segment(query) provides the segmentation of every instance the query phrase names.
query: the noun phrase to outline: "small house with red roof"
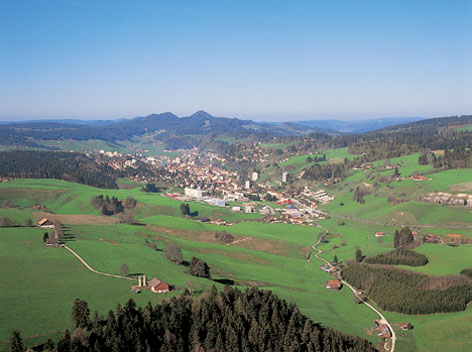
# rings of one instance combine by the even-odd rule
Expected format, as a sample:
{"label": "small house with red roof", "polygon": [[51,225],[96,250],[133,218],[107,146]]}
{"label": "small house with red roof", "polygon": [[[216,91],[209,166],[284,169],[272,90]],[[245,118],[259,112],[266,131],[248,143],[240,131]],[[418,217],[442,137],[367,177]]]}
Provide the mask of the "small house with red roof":
{"label": "small house with red roof", "polygon": [[340,290],[341,288],[341,282],[338,280],[331,280],[326,282],[326,288],[332,290]]}
{"label": "small house with red roof", "polygon": [[170,291],[172,287],[161,280],[157,279],[158,278],[154,278],[149,281],[148,286],[152,292],[157,293],[165,293]]}

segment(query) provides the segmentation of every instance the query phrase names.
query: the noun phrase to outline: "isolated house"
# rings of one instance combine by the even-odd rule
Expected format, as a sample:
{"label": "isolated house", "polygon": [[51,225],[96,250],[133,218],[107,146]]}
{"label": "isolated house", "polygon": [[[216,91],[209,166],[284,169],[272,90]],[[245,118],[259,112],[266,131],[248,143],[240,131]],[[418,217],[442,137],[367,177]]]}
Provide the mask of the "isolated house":
{"label": "isolated house", "polygon": [[379,337],[386,339],[391,337],[391,332],[387,325],[385,324],[380,324],[379,327],[380,332],[378,334]]}
{"label": "isolated house", "polygon": [[403,330],[410,330],[414,327],[411,324],[407,323],[401,323],[400,325],[400,329]]}
{"label": "isolated house", "polygon": [[148,286],[151,290],[152,292],[157,293],[165,293],[170,291],[170,286],[162,281],[156,278],[154,278],[149,281]]}
{"label": "isolated house", "polygon": [[44,218],[38,222],[38,226],[42,228],[53,228],[55,227],[53,222],[50,220],[46,218]]}
{"label": "isolated house", "polygon": [[383,232],[376,232],[375,235],[375,237],[381,237],[385,236],[385,233]]}
{"label": "isolated house", "polygon": [[326,282],[326,287],[327,289],[336,290],[340,290],[341,288],[341,282],[338,280],[331,280]]}
{"label": "isolated house", "polygon": [[462,239],[462,235],[456,234],[449,234],[448,233],[447,238],[458,240]]}

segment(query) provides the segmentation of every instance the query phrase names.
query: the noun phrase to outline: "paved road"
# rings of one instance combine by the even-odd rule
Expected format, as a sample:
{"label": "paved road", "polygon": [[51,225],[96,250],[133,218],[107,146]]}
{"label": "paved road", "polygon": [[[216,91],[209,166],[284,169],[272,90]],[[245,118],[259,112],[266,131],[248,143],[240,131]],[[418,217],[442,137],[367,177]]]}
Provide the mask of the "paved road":
{"label": "paved road", "polygon": [[117,278],[124,279],[132,281],[138,281],[135,279],[118,275],[111,274],[98,271],[94,269],[81,257],[74,251],[72,249],[65,245],[62,246],[65,248],[80,260],[85,267],[89,270],[97,274],[103,275],[105,276]]}
{"label": "paved road", "polygon": [[[359,300],[377,314],[379,315],[381,324],[385,324],[390,330],[392,335],[391,338],[391,345],[390,352],[394,352],[395,348],[396,338],[396,334],[391,325],[381,312],[363,299],[359,295],[356,289],[349,284],[341,278],[340,274],[338,274],[339,280],[345,285],[351,289],[351,290]],[[321,242],[323,238],[328,232],[328,230],[320,225],[316,226],[321,229],[325,231],[318,239],[317,243],[312,246],[313,250],[316,251],[315,256],[318,259],[326,263],[330,267],[332,267],[331,263],[325,259],[318,256],[324,251],[322,251],[316,247]],[[310,256],[307,260],[311,262]]]}

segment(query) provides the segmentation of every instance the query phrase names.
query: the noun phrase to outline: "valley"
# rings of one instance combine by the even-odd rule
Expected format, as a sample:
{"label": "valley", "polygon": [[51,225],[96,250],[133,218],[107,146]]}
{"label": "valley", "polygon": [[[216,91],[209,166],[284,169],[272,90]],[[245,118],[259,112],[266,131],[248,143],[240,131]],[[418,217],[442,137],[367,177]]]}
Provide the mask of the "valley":
{"label": "valley", "polygon": [[[414,252],[426,255],[428,264],[415,267],[399,265],[404,270],[440,277],[460,274],[461,270],[471,267],[472,212],[467,205],[437,204],[425,201],[424,196],[435,192],[464,193],[470,178],[468,169],[438,170],[429,165],[418,165],[420,153],[356,164],[341,179],[330,178],[312,181],[303,178],[304,170],[318,164],[333,165],[359,161],[359,155],[349,153],[347,148],[315,149],[313,153],[303,154],[287,145],[269,143],[262,147],[256,145],[241,156],[240,164],[253,158],[256,171],[245,174],[229,171],[230,160],[221,153],[202,154],[200,150],[182,151],[177,156],[155,155],[148,161],[144,157],[142,169],[146,176],[117,178],[118,189],[105,189],[54,179],[3,178],[0,189],[2,219],[0,256],[3,266],[0,283],[3,302],[11,302],[0,318],[0,350],[6,350],[11,328],[20,328],[27,344],[43,341],[45,336],[58,340],[65,328],[72,329],[69,318],[72,301],[77,297],[88,302],[91,310],[103,315],[119,301],[122,305],[131,297],[139,306],[181,295],[186,288],[197,295],[214,286],[221,291],[227,283],[239,288],[254,287],[271,291],[287,301],[296,303],[302,313],[314,321],[339,331],[368,339],[375,347],[392,349],[391,339],[383,340],[375,330],[376,308],[384,316],[396,335],[394,351],[428,351],[452,345],[456,351],[467,351],[471,346],[463,325],[472,320],[470,307],[458,312],[412,315],[381,309],[376,302],[363,295],[369,304],[358,304],[348,285],[338,291],[326,290],[325,283],[338,275],[320,270],[325,260],[338,266],[341,273],[355,263],[357,249],[367,259],[394,249],[394,233],[407,226],[414,233]],[[211,279],[191,276],[186,265],[180,265],[166,259],[165,250],[171,243],[182,250],[184,263],[195,257],[203,259],[211,269]],[[44,218],[60,223],[64,234],[61,242],[82,258],[82,262],[65,248],[44,246],[43,230],[34,225]],[[130,287],[139,275],[158,278],[175,288],[171,292],[157,295],[145,290],[137,295]],[[92,199],[100,195],[116,198],[121,201],[132,199],[136,205],[115,215],[105,215],[93,205]],[[116,168],[129,158],[123,154],[110,154],[108,165]],[[154,182],[162,189],[155,193],[143,192],[144,186]],[[213,205],[210,199],[226,199],[224,207]],[[400,329],[400,323],[410,323],[414,328],[406,332]],[[183,215],[181,206],[188,203],[191,215]],[[229,234],[229,242],[220,241],[221,234]],[[270,152],[284,147],[281,157]],[[326,161],[312,162],[317,156],[325,156]],[[426,175],[425,180],[417,181],[413,175]],[[285,171],[290,177],[283,183],[282,175]],[[189,192],[185,189],[200,189],[201,193]],[[125,264],[128,270],[125,276],[121,270]],[[272,215],[266,215],[264,209],[271,209]],[[113,276],[101,275],[89,269]],[[32,321],[26,311],[36,318]]]}

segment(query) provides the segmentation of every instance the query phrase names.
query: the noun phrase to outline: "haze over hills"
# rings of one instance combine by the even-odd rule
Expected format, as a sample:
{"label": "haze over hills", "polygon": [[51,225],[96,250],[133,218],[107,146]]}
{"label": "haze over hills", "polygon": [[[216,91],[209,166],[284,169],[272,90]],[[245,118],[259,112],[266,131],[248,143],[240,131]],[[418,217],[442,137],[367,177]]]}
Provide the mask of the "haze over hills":
{"label": "haze over hills", "polygon": [[422,117],[388,117],[386,118],[370,119],[348,120],[338,120],[334,119],[318,120],[295,121],[297,124],[313,128],[318,128],[337,131],[337,132],[348,133],[360,133],[372,131],[395,125],[407,123],[426,119]]}
{"label": "haze over hills", "polygon": [[220,128],[226,128],[225,133],[240,129],[244,129],[255,132],[271,132],[277,135],[284,135],[291,134],[295,135],[313,132],[318,132],[331,134],[348,133],[363,133],[395,125],[412,122],[425,119],[421,117],[393,117],[373,119],[345,120],[332,119],[276,122],[259,122],[236,118],[216,117],[204,111],[200,110],[189,116],[180,117],[170,112],[155,114],[131,118],[123,118],[111,120],[51,119],[34,119],[22,121],[8,121],[0,122],[4,126],[24,128],[26,123],[28,128],[80,128],[84,126],[104,126],[121,128],[125,126],[133,128],[141,127],[145,124],[148,129],[156,128],[181,130],[186,128],[191,129],[194,134],[196,127],[208,132]]}

